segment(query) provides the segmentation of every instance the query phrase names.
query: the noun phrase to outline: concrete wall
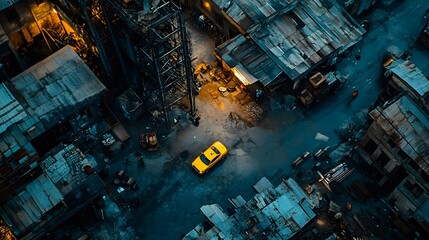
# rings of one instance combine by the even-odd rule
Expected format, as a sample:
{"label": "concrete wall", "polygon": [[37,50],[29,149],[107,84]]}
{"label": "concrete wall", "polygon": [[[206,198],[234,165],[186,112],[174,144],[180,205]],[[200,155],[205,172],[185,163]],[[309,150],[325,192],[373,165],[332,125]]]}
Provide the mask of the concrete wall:
{"label": "concrete wall", "polygon": [[[384,177],[377,184],[381,186],[388,181],[401,181],[399,185],[394,188],[387,198],[392,205],[398,211],[402,218],[407,219],[411,217],[416,210],[425,200],[425,193],[427,193],[429,189],[429,182],[425,181],[419,174],[423,169],[416,167],[413,168],[410,164],[414,160],[410,158],[405,158],[398,153],[401,151],[397,143],[399,141],[389,141],[390,139],[383,129],[374,121],[370,126],[359,144],[369,158],[369,163],[375,167]],[[423,193],[417,197],[406,187],[407,182],[416,185],[421,188]],[[402,166],[408,175],[403,179],[397,179],[398,175],[395,175],[395,170],[398,166]],[[383,165],[377,162],[377,159],[383,152],[390,160]],[[375,148],[374,152],[368,152],[367,145],[371,140],[375,143]]]}
{"label": "concrete wall", "polygon": [[412,184],[416,184],[419,187],[423,189],[423,187],[416,179],[411,176],[409,176],[403,180],[399,186],[395,188],[393,192],[387,198],[389,202],[393,203],[393,205],[398,211],[402,218],[409,219],[412,215],[425,201],[425,197],[423,193],[417,198],[406,186],[407,181]]}

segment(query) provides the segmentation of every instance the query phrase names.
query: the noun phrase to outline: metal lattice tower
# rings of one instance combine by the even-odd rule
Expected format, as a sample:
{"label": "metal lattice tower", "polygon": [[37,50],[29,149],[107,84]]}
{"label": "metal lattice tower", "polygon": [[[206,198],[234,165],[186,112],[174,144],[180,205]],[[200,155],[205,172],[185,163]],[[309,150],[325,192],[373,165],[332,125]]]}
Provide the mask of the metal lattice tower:
{"label": "metal lattice tower", "polygon": [[[126,7],[124,5],[124,0],[104,0],[101,3],[106,10],[104,15],[107,20],[107,25],[110,29],[117,22],[125,23],[127,29],[132,37],[132,43],[135,55],[135,60],[139,67],[140,73],[139,79],[143,97],[147,107],[151,110],[158,110],[162,112],[168,129],[170,127],[169,109],[184,97],[189,97],[190,107],[190,115],[195,116],[195,107],[194,82],[191,65],[191,61],[186,33],[184,18],[184,14],[180,8],[172,2],[163,0],[138,2]],[[114,34],[115,30],[109,31]],[[115,17],[122,21],[118,21]]]}

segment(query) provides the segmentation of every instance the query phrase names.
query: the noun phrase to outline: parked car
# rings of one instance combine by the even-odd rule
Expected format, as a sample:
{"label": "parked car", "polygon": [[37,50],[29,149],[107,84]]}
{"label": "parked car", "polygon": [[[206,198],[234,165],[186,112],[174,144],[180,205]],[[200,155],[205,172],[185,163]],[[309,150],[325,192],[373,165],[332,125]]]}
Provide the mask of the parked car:
{"label": "parked car", "polygon": [[226,155],[228,151],[225,145],[220,142],[221,141],[216,141],[192,162],[192,168],[199,174],[203,174],[206,172],[222,159]]}

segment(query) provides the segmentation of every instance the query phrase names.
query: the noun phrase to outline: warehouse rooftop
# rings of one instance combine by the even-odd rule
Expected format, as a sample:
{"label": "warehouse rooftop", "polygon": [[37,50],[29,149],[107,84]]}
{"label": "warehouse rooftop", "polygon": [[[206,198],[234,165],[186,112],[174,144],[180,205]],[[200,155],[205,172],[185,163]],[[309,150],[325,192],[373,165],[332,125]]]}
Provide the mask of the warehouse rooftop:
{"label": "warehouse rooftop", "polygon": [[[266,55],[261,58],[269,58],[292,80],[298,80],[328,57],[335,53],[340,54],[361,40],[365,31],[342,7],[330,0],[316,1],[312,0],[278,1],[274,0],[266,2],[257,0],[249,1],[242,0],[224,1],[215,1],[232,20],[241,27]],[[262,83],[267,86],[271,83],[267,81]]]}
{"label": "warehouse rooftop", "polygon": [[266,178],[262,178],[254,187],[258,192],[252,199],[247,202],[240,196],[230,201],[236,206],[235,214],[228,216],[218,204],[207,205],[200,208],[203,213],[213,226],[209,229],[204,229],[203,223],[199,225],[191,231],[183,238],[184,240],[199,239],[250,239],[254,238],[275,239],[288,239],[293,236],[316,216],[312,209],[314,207],[312,202],[295,180],[291,179],[285,180],[275,188]]}
{"label": "warehouse rooftop", "polygon": [[68,45],[11,79],[11,82],[14,86],[15,95],[19,95],[22,99],[18,99],[29,114],[29,117],[18,124],[23,133],[28,131],[33,138],[48,129],[67,118],[84,107],[89,106],[99,99],[100,94],[107,89],[78,55],[74,51],[71,46]]}

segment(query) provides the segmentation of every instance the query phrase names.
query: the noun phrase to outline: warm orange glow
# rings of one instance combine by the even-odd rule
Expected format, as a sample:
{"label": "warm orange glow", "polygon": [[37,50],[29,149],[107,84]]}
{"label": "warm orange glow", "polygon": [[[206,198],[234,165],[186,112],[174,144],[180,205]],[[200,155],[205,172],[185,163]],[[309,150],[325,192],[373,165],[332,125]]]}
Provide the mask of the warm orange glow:
{"label": "warm orange glow", "polygon": [[208,11],[211,11],[211,6],[209,2],[205,1],[203,1],[202,4],[204,8]]}
{"label": "warm orange glow", "polygon": [[6,225],[3,225],[4,224],[1,220],[0,223],[1,224],[3,224],[1,225],[0,226],[0,238],[6,240],[16,240],[15,236],[13,234],[10,230]]}
{"label": "warm orange glow", "polygon": [[243,84],[246,86],[254,83],[258,80],[255,78],[250,74],[243,68],[239,66],[237,66],[232,68],[231,69],[231,70],[236,78]]}
{"label": "warm orange glow", "polygon": [[317,225],[322,226],[324,226],[326,223],[326,221],[321,219],[317,219],[316,221]]}
{"label": "warm orange glow", "polygon": [[249,85],[251,84],[241,72],[236,68],[233,68],[231,69],[235,76],[245,85]]}

